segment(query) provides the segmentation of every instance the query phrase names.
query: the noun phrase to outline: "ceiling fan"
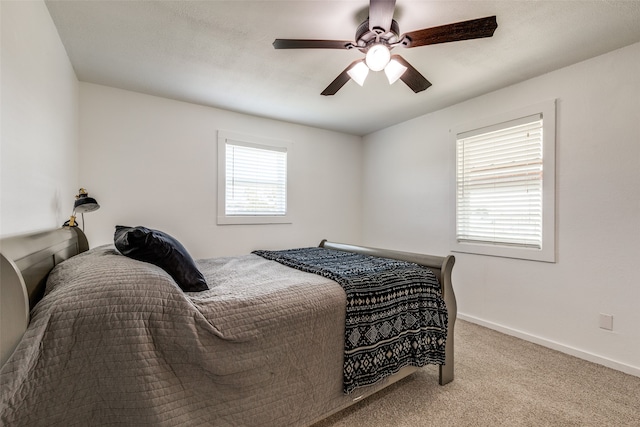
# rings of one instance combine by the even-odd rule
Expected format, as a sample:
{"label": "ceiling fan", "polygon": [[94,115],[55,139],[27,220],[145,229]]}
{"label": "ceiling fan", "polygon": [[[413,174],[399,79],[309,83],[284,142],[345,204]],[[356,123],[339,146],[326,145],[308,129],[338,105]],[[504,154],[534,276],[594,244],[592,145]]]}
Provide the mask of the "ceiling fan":
{"label": "ceiling fan", "polygon": [[327,49],[357,49],[366,54],[365,58],[354,61],[320,94],[325,95],[333,95],[351,79],[362,86],[369,71],[379,71],[384,70],[390,84],[400,79],[416,93],[420,92],[431,86],[430,82],[403,58],[396,54],[392,55],[390,51],[396,47],[412,48],[427,45],[487,37],[492,37],[497,27],[496,16],[482,18],[418,30],[400,34],[398,24],[393,18],[396,0],[370,0],[369,17],[356,29],[355,42],[338,40],[276,39],[273,43],[274,49],[304,49],[308,48]]}

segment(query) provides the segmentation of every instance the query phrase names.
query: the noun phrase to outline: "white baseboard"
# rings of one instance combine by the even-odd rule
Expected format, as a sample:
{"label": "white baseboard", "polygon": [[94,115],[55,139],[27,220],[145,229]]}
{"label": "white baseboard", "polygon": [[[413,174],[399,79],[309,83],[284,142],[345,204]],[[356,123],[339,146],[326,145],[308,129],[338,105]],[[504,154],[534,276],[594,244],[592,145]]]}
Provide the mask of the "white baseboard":
{"label": "white baseboard", "polygon": [[626,364],[582,350],[554,341],[550,340],[508,327],[471,316],[462,313],[458,313],[457,318],[512,336],[567,354],[626,373],[640,378],[640,368]]}

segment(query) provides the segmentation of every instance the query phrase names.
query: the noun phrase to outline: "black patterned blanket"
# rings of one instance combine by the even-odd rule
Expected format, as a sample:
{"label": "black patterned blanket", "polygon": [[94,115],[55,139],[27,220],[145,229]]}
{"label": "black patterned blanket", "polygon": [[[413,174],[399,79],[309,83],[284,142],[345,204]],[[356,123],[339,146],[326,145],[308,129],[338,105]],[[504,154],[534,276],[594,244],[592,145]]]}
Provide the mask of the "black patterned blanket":
{"label": "black patterned blanket", "polygon": [[347,395],[356,388],[373,384],[381,379],[397,372],[404,366],[423,366],[427,364],[443,364],[445,360],[445,345],[447,334],[447,312],[445,303],[441,295],[440,284],[431,270],[412,263],[328,249],[312,247],[279,251],[253,251],[257,255],[303,271],[317,274],[332,279],[342,286],[347,294],[344,359],[344,391]]}

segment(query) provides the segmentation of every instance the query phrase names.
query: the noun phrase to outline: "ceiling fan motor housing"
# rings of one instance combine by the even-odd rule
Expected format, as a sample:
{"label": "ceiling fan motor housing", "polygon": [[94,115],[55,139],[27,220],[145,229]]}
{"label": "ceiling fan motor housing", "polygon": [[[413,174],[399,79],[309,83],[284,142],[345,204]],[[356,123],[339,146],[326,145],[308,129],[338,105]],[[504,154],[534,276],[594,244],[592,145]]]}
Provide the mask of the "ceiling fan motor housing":
{"label": "ceiling fan motor housing", "polygon": [[361,52],[366,53],[373,44],[381,43],[388,47],[391,50],[399,41],[399,24],[393,19],[391,23],[391,28],[387,31],[384,29],[377,27],[373,29],[369,29],[369,19],[365,19],[359,26],[356,31],[355,39],[356,41],[356,46]]}

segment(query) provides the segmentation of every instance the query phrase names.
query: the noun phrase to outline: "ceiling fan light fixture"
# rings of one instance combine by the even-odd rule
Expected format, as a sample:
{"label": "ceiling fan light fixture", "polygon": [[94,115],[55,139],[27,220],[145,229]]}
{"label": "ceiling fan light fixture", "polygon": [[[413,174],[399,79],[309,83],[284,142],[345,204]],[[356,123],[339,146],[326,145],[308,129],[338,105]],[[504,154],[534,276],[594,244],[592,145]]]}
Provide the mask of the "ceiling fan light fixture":
{"label": "ceiling fan light fixture", "polygon": [[403,65],[395,59],[391,59],[384,69],[385,75],[386,75],[390,85],[396,82],[406,71],[407,67]]}
{"label": "ceiling fan light fixture", "polygon": [[369,69],[364,61],[360,61],[348,70],[347,73],[351,79],[361,86],[363,86],[364,83],[369,71]]}
{"label": "ceiling fan light fixture", "polygon": [[391,55],[389,49],[385,45],[378,43],[370,47],[366,54],[366,59],[365,57],[366,65],[373,71],[381,71],[386,67],[390,60]]}

